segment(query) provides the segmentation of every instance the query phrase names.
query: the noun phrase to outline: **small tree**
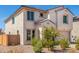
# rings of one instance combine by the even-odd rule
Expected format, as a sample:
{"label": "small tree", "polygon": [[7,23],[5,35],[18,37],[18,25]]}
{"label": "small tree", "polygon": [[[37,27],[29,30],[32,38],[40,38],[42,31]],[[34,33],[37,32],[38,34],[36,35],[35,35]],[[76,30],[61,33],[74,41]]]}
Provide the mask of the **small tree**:
{"label": "small tree", "polygon": [[53,39],[53,40],[58,36],[60,35],[58,31],[52,27],[46,27],[45,29],[44,27],[43,35],[45,39]]}
{"label": "small tree", "polygon": [[57,36],[59,36],[59,34],[56,30],[56,29],[48,27],[46,27],[45,29],[44,27],[43,35],[44,37],[43,42],[43,46],[48,47],[48,50],[50,47],[52,51],[53,48],[54,46],[54,41]]}
{"label": "small tree", "polygon": [[43,33],[44,39],[52,39],[52,32],[53,32],[51,28],[44,28],[44,32]]}
{"label": "small tree", "polygon": [[54,41],[56,37],[59,36],[60,36],[60,34],[56,29],[52,28],[51,27],[52,31],[52,37]]}
{"label": "small tree", "polygon": [[77,39],[76,42],[76,47],[79,51],[79,39]]}
{"label": "small tree", "polygon": [[69,47],[69,45],[68,40],[64,38],[65,39],[61,39],[60,41],[60,45],[63,50]]}

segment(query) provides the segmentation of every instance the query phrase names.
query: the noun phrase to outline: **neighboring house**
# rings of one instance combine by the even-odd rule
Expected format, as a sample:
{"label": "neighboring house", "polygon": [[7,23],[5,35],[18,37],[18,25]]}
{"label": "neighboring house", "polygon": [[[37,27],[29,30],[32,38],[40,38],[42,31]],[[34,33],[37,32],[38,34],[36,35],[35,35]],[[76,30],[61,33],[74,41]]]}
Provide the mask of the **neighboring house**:
{"label": "neighboring house", "polygon": [[71,32],[71,42],[73,42],[73,43],[77,41],[75,40],[79,38],[79,25],[78,27],[79,23],[79,17],[74,17],[73,22],[73,30]]}
{"label": "neighboring house", "polygon": [[26,6],[21,6],[18,10],[5,21],[5,33],[7,34],[11,34],[9,35],[14,34],[15,35],[16,34],[20,34],[20,44],[22,44],[22,45],[31,43],[31,41],[33,37],[40,38],[42,39],[42,29],[45,27],[50,27],[48,26],[56,28],[63,36],[69,39],[70,39],[72,27],[73,21],[73,15],[69,9],[63,7],[63,6],[52,9],[47,10],[45,11],[46,10],[41,10],[39,9]]}

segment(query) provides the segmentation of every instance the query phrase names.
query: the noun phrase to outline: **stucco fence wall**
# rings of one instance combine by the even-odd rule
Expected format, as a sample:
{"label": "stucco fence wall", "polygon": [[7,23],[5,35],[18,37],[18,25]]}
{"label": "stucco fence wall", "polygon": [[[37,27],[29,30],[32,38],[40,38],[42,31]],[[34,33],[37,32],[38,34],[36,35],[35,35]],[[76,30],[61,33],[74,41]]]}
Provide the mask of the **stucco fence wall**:
{"label": "stucco fence wall", "polygon": [[9,35],[3,34],[1,35],[0,36],[0,45],[8,46],[11,45],[19,45],[20,43],[20,35]]}

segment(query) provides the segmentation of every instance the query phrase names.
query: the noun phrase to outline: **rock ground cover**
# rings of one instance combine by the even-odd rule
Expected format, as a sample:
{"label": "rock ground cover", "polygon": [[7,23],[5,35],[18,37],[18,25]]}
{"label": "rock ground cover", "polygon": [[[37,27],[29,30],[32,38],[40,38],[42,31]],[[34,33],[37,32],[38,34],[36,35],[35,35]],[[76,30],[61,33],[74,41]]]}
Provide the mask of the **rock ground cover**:
{"label": "rock ground cover", "polygon": [[[20,45],[16,46],[0,46],[0,53],[34,53],[33,48],[31,45],[25,45],[23,46]],[[70,44],[70,46],[69,44],[70,48],[67,48],[67,49],[63,51],[59,45],[54,46],[54,51],[49,51],[48,48],[43,48],[43,51],[41,52],[46,53],[79,53],[79,49],[78,51],[75,47],[75,44]]]}

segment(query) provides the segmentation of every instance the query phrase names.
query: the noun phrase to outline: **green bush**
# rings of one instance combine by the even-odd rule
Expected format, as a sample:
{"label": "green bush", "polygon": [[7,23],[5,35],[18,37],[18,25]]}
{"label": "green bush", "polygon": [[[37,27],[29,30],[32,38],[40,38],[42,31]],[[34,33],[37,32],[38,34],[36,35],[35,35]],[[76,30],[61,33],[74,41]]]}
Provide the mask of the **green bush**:
{"label": "green bush", "polygon": [[59,45],[60,43],[60,45],[63,50],[69,47],[69,45],[68,40],[64,38],[65,39],[61,39]]}
{"label": "green bush", "polygon": [[76,42],[76,47],[79,51],[79,39],[77,39]]}
{"label": "green bush", "polygon": [[53,40],[49,39],[50,40],[44,39],[43,38],[42,43],[43,47],[47,48],[51,48],[49,49],[53,50],[54,42]]}
{"label": "green bush", "polygon": [[42,52],[42,48],[43,48],[41,40],[38,40],[34,47],[33,46],[33,50],[37,53],[38,53]]}
{"label": "green bush", "polygon": [[48,48],[48,44],[47,39],[43,39],[42,42],[42,44],[44,48]]}
{"label": "green bush", "polygon": [[79,44],[76,44],[76,49],[78,49],[79,51]]}
{"label": "green bush", "polygon": [[38,39],[34,38],[32,40],[32,46],[35,46],[38,41]]}
{"label": "green bush", "polygon": [[50,39],[48,41],[48,48],[50,48],[50,50],[53,50],[54,46],[54,41]]}
{"label": "green bush", "polygon": [[55,40],[54,43],[54,45],[59,45],[59,40]]}
{"label": "green bush", "polygon": [[77,39],[76,42],[76,44],[79,44],[79,39]]}

